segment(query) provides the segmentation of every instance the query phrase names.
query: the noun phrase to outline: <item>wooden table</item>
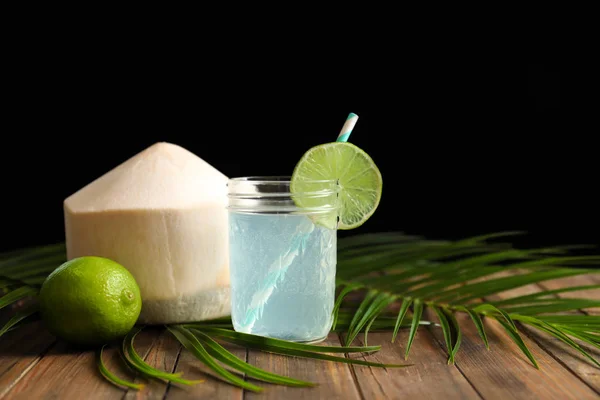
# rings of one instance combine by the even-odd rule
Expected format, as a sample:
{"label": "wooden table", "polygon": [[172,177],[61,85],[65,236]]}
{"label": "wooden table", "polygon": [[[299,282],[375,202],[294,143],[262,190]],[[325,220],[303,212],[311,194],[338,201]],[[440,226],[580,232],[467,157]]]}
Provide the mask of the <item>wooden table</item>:
{"label": "wooden table", "polygon": [[[286,357],[231,347],[239,357],[254,365],[279,373],[320,383],[317,388],[293,388],[264,384],[266,390],[261,394],[246,392],[204,374],[208,370],[164,330],[154,328],[146,329],[138,336],[136,347],[150,365],[168,371],[182,372],[191,379],[205,379],[204,383],[189,387],[139,380],[147,384],[141,392],[123,390],[105,381],[96,370],[94,352],[81,352],[54,338],[38,323],[33,323],[8,334],[0,340],[0,399],[131,399],[135,398],[168,399],[330,399],[428,398],[437,399],[596,399],[600,397],[600,370],[558,341],[522,328],[522,337],[540,364],[540,370],[536,370],[496,323],[485,321],[491,350],[486,350],[468,317],[460,320],[464,331],[463,342],[455,365],[449,367],[441,329],[434,327],[420,327],[409,360],[413,367],[400,369],[382,369]],[[369,344],[381,344],[383,350],[367,359],[387,363],[402,363],[407,332],[402,331],[396,344],[390,343],[391,333],[369,333]],[[565,284],[584,285],[600,282],[599,276],[583,276],[526,287],[505,294],[526,294],[543,288],[552,289]],[[114,349],[105,352],[105,360],[109,368],[120,376],[134,378],[122,366]],[[599,299],[597,290],[568,295]],[[331,333],[326,343],[340,345],[340,336]],[[600,351],[591,351],[600,360]],[[435,316],[427,315],[426,319],[435,320]]]}

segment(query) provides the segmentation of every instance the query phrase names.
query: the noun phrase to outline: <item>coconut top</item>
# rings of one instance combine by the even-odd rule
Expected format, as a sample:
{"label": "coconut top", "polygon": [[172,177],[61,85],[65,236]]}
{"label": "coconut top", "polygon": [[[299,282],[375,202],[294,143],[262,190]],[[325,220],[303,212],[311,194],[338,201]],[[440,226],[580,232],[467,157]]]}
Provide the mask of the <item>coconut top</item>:
{"label": "coconut top", "polygon": [[157,209],[190,208],[208,203],[226,203],[226,186],[228,178],[209,164],[191,152],[174,144],[159,142],[149,147],[121,164],[68,197],[64,202],[64,206],[73,212],[90,212],[112,210]]}

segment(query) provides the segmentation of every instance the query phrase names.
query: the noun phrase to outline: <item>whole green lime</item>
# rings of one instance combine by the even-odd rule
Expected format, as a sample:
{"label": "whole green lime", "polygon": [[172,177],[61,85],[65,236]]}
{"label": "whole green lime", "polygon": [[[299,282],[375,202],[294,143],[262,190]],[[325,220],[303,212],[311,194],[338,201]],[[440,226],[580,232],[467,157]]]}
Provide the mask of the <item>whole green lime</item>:
{"label": "whole green lime", "polygon": [[121,337],[128,333],[137,321],[142,305],[140,290],[134,278],[126,268],[112,260],[100,257],[86,256],[67,261],[51,273],[44,282],[40,291],[39,300],[41,317],[51,333],[69,342],[85,346],[102,344]]}

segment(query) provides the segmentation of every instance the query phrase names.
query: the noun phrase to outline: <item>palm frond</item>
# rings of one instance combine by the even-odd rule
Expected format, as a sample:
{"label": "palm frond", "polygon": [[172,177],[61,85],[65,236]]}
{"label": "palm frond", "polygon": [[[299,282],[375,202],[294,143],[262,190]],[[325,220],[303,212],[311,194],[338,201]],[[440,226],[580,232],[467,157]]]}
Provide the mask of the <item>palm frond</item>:
{"label": "palm frond", "polygon": [[566,332],[561,330],[560,328],[552,325],[545,321],[530,317],[524,316],[517,316],[518,320],[522,322],[546,333],[558,339],[583,355],[587,358],[593,363],[600,368],[600,363],[595,359],[586,351],[574,341],[570,338]]}
{"label": "palm frond", "polygon": [[308,358],[374,367],[399,368],[409,366],[406,364],[388,364],[369,362],[358,359],[332,356],[324,353],[334,353],[371,352],[380,350],[380,346],[370,346],[349,348],[341,346],[319,346],[296,343],[238,332],[217,328],[208,328],[201,325],[193,324],[187,324],[183,327],[211,334],[214,337],[216,337],[230,343],[245,346],[243,347],[284,355]]}
{"label": "palm frond", "polygon": [[[390,303],[383,299],[393,299],[401,304],[396,323],[402,323],[408,310],[412,307],[412,323],[405,352],[407,357],[416,334],[424,307],[430,307],[438,317],[448,350],[449,362],[453,362],[460,345],[461,330],[454,313],[468,313],[483,341],[489,349],[483,319],[487,318],[500,324],[510,338],[537,367],[537,363],[521,337],[515,320],[555,337],[597,363],[574,339],[597,345],[600,331],[596,317],[581,314],[575,319],[556,313],[600,306],[600,300],[557,297],[559,293],[598,288],[599,284],[551,290],[489,302],[484,301],[488,297],[528,285],[550,280],[600,272],[598,269],[580,268],[600,265],[600,256],[577,256],[569,253],[578,246],[518,250],[507,243],[491,243],[491,239],[506,238],[516,232],[480,236],[458,241],[433,241],[394,234],[364,235],[365,241],[361,244],[361,235],[351,237],[351,246],[341,239],[338,260],[338,288],[340,292],[334,312],[344,309],[345,298],[355,292],[367,292],[361,304],[353,309],[353,321],[347,331],[346,345],[350,345],[365,322],[376,324],[385,309]],[[397,336],[396,327],[392,335],[393,342]]]}
{"label": "palm frond", "polygon": [[413,316],[409,336],[408,341],[405,352],[405,359],[407,359],[409,355],[410,350],[418,329],[422,314],[423,310],[423,303],[420,298],[413,301],[414,306],[413,311]]}
{"label": "palm frond", "polygon": [[448,359],[449,364],[452,364],[460,346],[462,339],[462,332],[457,320],[454,312],[447,309],[442,309],[443,313],[447,314],[451,324],[451,331],[452,347],[448,346],[449,353],[449,361]]}
{"label": "palm frond", "polygon": [[473,321],[478,332],[487,349],[489,350],[489,344],[482,320],[480,315],[471,309],[464,307],[457,307],[456,310],[461,311],[468,313]]}
{"label": "palm frond", "polygon": [[365,344],[367,344],[367,339],[368,331],[377,316],[390,304],[396,300],[395,296],[382,292],[370,291],[365,297],[358,309],[352,321],[351,321],[346,342],[351,343],[361,331],[365,331]]}
{"label": "palm frond", "polygon": [[244,373],[248,376],[270,383],[296,387],[306,387],[317,386],[314,383],[281,376],[264,370],[251,365],[241,360],[231,353],[205,333],[199,330],[195,330],[196,335],[206,346],[209,353],[219,361],[227,365],[231,368],[236,369]]}
{"label": "palm frond", "polygon": [[[60,243],[46,246],[27,248],[0,254],[0,309],[10,306],[30,297],[36,297],[43,282],[49,274],[66,260],[66,251],[64,243]],[[36,309],[30,308],[31,313],[23,311],[14,316],[0,328],[0,337],[10,330],[15,329],[21,324],[32,319],[36,313]]]}
{"label": "palm frond", "polygon": [[0,309],[8,306],[17,301],[27,297],[38,293],[38,290],[32,287],[26,286],[20,286],[13,290],[8,293],[2,297],[0,297]]}
{"label": "palm frond", "polygon": [[392,337],[391,341],[394,342],[397,336],[398,331],[401,326],[405,316],[409,308],[412,303],[412,299],[408,297],[407,297],[405,298],[404,298],[400,307],[394,328]]}
{"label": "palm frond", "polygon": [[[358,359],[332,356],[324,353],[355,353],[370,354],[380,350],[382,346],[367,346],[353,347],[309,345],[236,332],[229,328],[221,328],[229,322],[231,326],[231,319],[223,318],[194,324],[174,325],[166,327],[180,343],[213,371],[216,377],[239,387],[257,392],[263,389],[243,380],[240,374],[269,383],[297,387],[311,387],[317,384],[273,373],[253,366],[238,358],[218,343],[216,339],[254,349],[284,355],[375,367],[400,368],[408,365],[374,363]],[[144,378],[191,385],[203,382],[202,380],[186,380],[178,373],[174,374],[158,370],[147,364],[135,350],[134,341],[136,336],[142,328],[136,327],[124,337],[119,350],[122,360],[131,370]],[[103,376],[113,383],[130,388],[138,388],[140,385],[120,379],[110,372],[103,365],[98,364]],[[350,316],[342,314],[344,320]],[[345,328],[349,327],[347,323],[342,325]],[[390,325],[384,325],[389,329]]]}
{"label": "palm frond", "polygon": [[461,329],[455,317],[453,312],[447,309],[434,306],[431,307],[437,315],[442,328],[445,341],[449,354],[448,363],[453,365],[455,356],[460,346],[462,338],[462,334]]}
{"label": "palm frond", "polygon": [[17,325],[32,317],[37,314],[38,310],[37,307],[29,307],[28,309],[15,313],[5,324],[4,326],[0,328],[0,336],[1,338],[4,334],[17,327]]}
{"label": "palm frond", "polygon": [[119,387],[124,387],[139,390],[145,386],[142,384],[137,384],[120,378],[107,369],[103,361],[103,351],[106,346],[107,345],[103,345],[100,349],[97,350],[97,362],[98,368],[103,377],[112,383]]}
{"label": "palm frond", "polygon": [[180,378],[181,374],[179,373],[176,374],[164,372],[154,368],[144,361],[135,350],[134,343],[135,338],[142,328],[135,328],[127,334],[123,340],[120,350],[120,355],[127,366],[134,371],[139,373],[147,378],[151,378],[189,385],[193,385],[204,382],[202,380],[196,380],[192,381]]}
{"label": "palm frond", "polygon": [[185,327],[176,325],[174,326],[168,326],[167,328],[183,345],[186,349],[192,353],[207,366],[217,374],[220,378],[230,382],[241,388],[255,392],[260,392],[264,389],[260,387],[245,381],[243,378],[229,371],[222,366],[207,352],[205,348],[195,335]]}
{"label": "palm frond", "polygon": [[532,363],[536,369],[539,369],[539,366],[536,361],[532,354],[522,339],[512,320],[511,319],[509,324],[504,318],[495,317],[496,321],[500,323],[505,330],[509,336],[517,345],[523,352]]}

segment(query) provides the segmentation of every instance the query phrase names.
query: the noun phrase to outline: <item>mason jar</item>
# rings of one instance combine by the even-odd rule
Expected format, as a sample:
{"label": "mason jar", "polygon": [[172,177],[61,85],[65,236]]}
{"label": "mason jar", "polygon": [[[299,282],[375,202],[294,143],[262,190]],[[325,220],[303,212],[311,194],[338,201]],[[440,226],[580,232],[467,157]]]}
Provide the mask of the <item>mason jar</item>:
{"label": "mason jar", "polygon": [[235,331],[299,342],[317,342],[326,338],[331,328],[335,293],[338,192],[337,182],[332,180],[312,181],[302,181],[302,192],[290,192],[290,177],[241,177],[228,180],[229,240],[232,321]]}

